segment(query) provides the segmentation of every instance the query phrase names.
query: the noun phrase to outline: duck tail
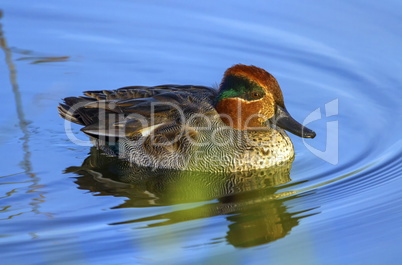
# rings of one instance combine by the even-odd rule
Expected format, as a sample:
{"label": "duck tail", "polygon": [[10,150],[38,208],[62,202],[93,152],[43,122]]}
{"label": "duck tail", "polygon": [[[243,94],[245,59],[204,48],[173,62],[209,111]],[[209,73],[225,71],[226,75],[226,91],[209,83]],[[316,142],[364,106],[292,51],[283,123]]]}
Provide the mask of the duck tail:
{"label": "duck tail", "polygon": [[86,108],[87,105],[97,100],[89,97],[68,97],[63,99],[63,103],[60,103],[58,107],[59,116],[67,120],[77,124],[86,126],[87,125],[97,121],[98,120],[97,115],[97,110],[91,109]]}

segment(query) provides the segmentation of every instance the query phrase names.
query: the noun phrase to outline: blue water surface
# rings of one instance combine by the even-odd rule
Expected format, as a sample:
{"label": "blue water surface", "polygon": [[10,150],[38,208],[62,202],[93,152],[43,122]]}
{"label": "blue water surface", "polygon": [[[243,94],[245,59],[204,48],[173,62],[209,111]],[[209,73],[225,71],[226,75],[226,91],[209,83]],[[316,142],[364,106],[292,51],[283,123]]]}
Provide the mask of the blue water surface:
{"label": "blue water surface", "polygon": [[[18,1],[4,0],[1,5],[0,100],[0,257],[3,264],[212,264],[398,264],[401,258],[402,178],[401,100],[402,68],[402,1],[274,1],[138,1],[120,0]],[[112,89],[130,85],[186,84],[218,86],[225,69],[237,63],[250,64],[264,68],[276,77],[283,91],[287,107],[296,120],[308,122],[318,135],[314,140],[304,140],[292,135],[296,156],[289,176],[256,186],[233,187],[238,193],[204,194],[202,182],[186,178],[183,191],[167,181],[137,181],[129,187],[101,178],[92,171],[77,171],[87,161],[99,161],[90,145],[77,145],[68,138],[64,120],[59,117],[56,108],[63,97],[81,95],[82,91]],[[79,131],[79,126],[72,126],[74,136],[85,142],[89,139]]]}

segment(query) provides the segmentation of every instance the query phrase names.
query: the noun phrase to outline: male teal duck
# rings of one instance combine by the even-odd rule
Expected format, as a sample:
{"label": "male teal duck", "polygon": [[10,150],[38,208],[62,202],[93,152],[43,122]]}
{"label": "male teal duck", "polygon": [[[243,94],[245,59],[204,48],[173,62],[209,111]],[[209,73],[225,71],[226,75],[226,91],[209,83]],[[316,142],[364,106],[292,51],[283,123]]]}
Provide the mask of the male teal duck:
{"label": "male teal duck", "polygon": [[117,156],[139,166],[162,169],[220,172],[232,172],[253,170],[266,168],[293,160],[294,156],[293,144],[284,130],[304,138],[314,138],[316,133],[294,120],[286,110],[281,90],[275,78],[265,70],[257,67],[238,64],[226,70],[218,90],[209,87],[188,85],[165,85],[150,87],[139,86],[125,87],[115,90],[87,91],[83,97],[67,97],[58,107],[60,116],[69,121],[85,126],[81,130],[95,140],[97,146],[108,154]]}

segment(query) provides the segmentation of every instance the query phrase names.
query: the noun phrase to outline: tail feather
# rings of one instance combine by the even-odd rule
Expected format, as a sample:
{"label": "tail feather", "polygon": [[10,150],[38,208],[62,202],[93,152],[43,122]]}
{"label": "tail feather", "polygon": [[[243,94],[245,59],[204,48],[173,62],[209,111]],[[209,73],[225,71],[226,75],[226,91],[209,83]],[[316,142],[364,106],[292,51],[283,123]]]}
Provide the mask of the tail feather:
{"label": "tail feather", "polygon": [[60,103],[58,107],[59,115],[63,118],[74,123],[81,125],[87,125],[97,121],[98,119],[97,114],[98,110],[90,109],[85,108],[86,105],[97,100],[87,97],[68,97],[63,100],[65,103]]}

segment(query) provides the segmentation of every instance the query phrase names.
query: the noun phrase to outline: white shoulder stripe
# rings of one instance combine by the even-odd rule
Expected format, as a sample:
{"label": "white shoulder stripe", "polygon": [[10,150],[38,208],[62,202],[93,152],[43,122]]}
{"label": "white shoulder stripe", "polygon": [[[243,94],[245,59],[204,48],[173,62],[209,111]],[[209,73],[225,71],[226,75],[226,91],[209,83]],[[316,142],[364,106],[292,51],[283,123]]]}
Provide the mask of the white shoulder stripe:
{"label": "white shoulder stripe", "polygon": [[153,131],[159,127],[163,125],[163,123],[155,125],[153,125],[140,130],[138,131],[143,135],[141,136],[145,136],[145,137],[150,135],[152,131]]}

